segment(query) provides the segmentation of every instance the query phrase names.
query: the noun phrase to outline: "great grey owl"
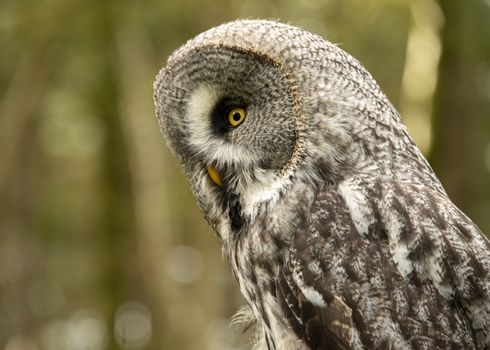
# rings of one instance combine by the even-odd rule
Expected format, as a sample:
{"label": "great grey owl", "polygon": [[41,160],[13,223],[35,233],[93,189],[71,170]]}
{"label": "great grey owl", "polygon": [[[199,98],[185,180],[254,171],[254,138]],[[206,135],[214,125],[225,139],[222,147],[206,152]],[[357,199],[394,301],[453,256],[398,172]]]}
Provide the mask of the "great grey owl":
{"label": "great grey owl", "polygon": [[429,165],[413,142],[397,112],[371,76],[358,61],[330,42],[300,29],[273,21],[240,20],[211,29],[189,41],[172,55],[157,77],[154,87],[157,118],[168,144],[180,161],[204,216],[216,232],[244,297],[257,321],[260,337],[256,348],[265,349],[490,349],[490,243],[473,222],[452,203]]}

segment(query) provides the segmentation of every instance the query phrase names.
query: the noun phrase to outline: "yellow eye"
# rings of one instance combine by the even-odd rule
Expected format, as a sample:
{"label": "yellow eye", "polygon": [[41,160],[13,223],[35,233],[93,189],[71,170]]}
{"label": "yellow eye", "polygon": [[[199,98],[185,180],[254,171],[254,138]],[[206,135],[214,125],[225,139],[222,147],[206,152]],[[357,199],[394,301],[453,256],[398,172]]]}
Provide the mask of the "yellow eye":
{"label": "yellow eye", "polygon": [[243,108],[239,107],[237,107],[228,111],[226,118],[226,120],[227,124],[231,127],[236,127],[240,125],[244,120],[246,116],[246,112]]}

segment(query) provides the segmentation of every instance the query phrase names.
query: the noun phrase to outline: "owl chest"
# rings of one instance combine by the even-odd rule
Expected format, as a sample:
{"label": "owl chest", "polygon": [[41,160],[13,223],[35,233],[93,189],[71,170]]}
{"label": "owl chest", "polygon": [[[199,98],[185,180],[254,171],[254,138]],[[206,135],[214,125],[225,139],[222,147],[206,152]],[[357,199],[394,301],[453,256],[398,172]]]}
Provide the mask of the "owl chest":
{"label": "owl chest", "polygon": [[[231,258],[232,269],[239,284],[241,292],[251,309],[260,326],[263,346],[257,349],[303,349],[303,345],[299,341],[294,333],[290,330],[290,326],[284,323],[286,319],[276,301],[276,282],[279,270],[287,258],[292,238],[296,232],[290,232],[297,227],[295,218],[299,212],[283,211],[277,206],[275,213],[280,215],[267,216],[256,220],[256,224],[248,229],[245,236],[238,242]],[[288,217],[288,222],[283,219]]]}
{"label": "owl chest", "polygon": [[264,310],[259,310],[270,301],[269,299],[274,296],[274,281],[283,259],[285,252],[286,244],[280,243],[271,238],[272,231],[265,231],[258,226],[249,230],[246,237],[242,241],[238,243],[235,251],[232,257],[232,268],[240,287],[242,294],[253,310],[256,317],[262,317]]}
{"label": "owl chest", "polygon": [[261,350],[298,350],[307,349],[297,337],[291,329],[290,325],[286,324],[286,318],[276,300],[275,289],[275,281],[279,267],[279,262],[275,263],[268,260],[266,256],[268,252],[272,254],[271,256],[284,254],[279,250],[271,250],[263,245],[251,244],[246,246],[249,248],[248,252],[241,252],[234,265],[233,268],[239,284],[241,292],[253,313],[257,322],[256,338],[257,340],[254,349]]}

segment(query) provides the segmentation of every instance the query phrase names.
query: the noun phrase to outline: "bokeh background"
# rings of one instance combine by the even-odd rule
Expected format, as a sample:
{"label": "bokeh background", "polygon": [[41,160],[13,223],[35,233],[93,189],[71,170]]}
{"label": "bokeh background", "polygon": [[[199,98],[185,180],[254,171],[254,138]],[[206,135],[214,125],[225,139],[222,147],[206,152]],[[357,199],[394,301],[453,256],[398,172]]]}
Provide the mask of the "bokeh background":
{"label": "bokeh background", "polygon": [[402,114],[418,145],[422,148],[453,199],[485,232],[490,233],[490,0],[244,0],[0,0],[0,349],[11,350],[201,349],[243,349],[246,343],[227,323],[237,307],[243,303],[227,266],[223,263],[217,241],[203,221],[174,159],[168,153],[153,114],[152,81],[169,54],[191,37],[215,25],[238,18],[272,18],[303,27],[341,45],[367,67]]}

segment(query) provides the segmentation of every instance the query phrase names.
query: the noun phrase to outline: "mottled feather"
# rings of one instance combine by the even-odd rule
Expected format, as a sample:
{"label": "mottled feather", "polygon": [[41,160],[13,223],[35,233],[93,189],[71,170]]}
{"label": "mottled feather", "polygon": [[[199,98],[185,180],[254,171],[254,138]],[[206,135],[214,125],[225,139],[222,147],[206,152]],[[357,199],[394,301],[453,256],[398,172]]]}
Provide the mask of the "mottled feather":
{"label": "mottled feather", "polygon": [[[256,349],[398,349],[490,349],[490,243],[481,231],[451,202],[433,171],[413,141],[397,112],[371,76],[356,59],[326,40],[298,28],[272,21],[245,20],[232,22],[209,30],[189,41],[171,56],[155,81],[155,102],[158,121],[170,147],[180,160],[196,199],[210,225],[214,228],[244,297],[256,322],[253,327],[243,311],[238,319],[257,333]],[[237,127],[227,127],[223,120],[226,108],[231,105],[243,107],[247,115],[245,121]],[[210,166],[220,175],[221,185],[210,179],[207,170]]]}

